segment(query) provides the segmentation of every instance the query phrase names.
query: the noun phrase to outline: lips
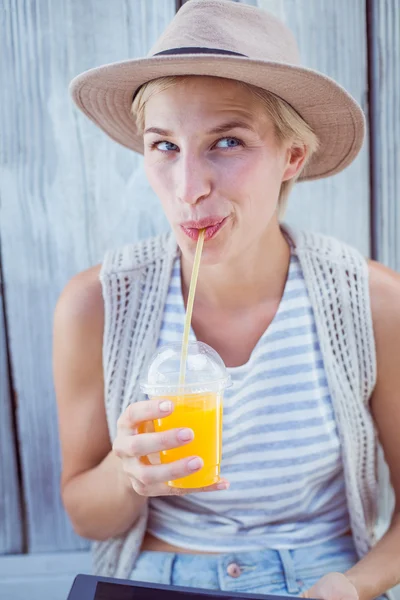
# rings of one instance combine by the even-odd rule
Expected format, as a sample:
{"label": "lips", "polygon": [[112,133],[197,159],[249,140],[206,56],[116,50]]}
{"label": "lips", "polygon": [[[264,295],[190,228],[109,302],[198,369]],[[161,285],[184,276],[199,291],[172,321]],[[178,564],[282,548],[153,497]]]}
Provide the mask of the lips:
{"label": "lips", "polygon": [[193,240],[197,241],[199,236],[200,230],[205,229],[205,241],[211,240],[215,236],[225,223],[228,217],[208,217],[195,221],[188,221],[180,225],[185,234]]}

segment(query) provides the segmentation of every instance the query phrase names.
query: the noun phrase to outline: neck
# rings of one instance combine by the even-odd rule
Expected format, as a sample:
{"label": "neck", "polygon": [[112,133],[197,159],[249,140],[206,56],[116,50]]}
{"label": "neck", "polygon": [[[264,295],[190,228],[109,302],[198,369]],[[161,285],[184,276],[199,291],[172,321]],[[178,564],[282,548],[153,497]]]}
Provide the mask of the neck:
{"label": "neck", "polygon": [[[269,226],[262,237],[251,243],[241,254],[228,261],[214,265],[201,265],[196,290],[196,304],[206,306],[213,309],[230,310],[241,309],[272,301],[282,296],[287,276],[290,257],[290,248],[276,220]],[[182,279],[183,295],[186,303],[189,290],[191,274],[193,265],[182,256]]]}

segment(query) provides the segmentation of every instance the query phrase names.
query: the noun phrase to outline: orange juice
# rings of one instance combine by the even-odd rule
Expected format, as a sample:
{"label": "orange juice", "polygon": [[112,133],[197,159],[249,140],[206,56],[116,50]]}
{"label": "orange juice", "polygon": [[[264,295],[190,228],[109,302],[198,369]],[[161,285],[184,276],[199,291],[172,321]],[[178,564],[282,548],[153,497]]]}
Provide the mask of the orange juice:
{"label": "orange juice", "polygon": [[165,483],[172,487],[193,488],[209,486],[219,481],[222,449],[222,425],[223,411],[222,407],[224,392],[231,384],[231,378],[219,354],[205,343],[197,341],[188,343],[186,362],[185,384],[181,385],[180,370],[182,345],[178,343],[168,344],[159,347],[150,360],[146,380],[141,380],[140,389],[152,400],[170,400],[174,408],[171,414],[153,421],[154,432],[162,432],[177,428],[191,428],[195,438],[190,442],[168,450],[162,450],[159,454],[160,462],[166,464],[194,456],[199,456],[203,462],[203,467],[198,471]]}
{"label": "orange juice", "polygon": [[194,439],[190,442],[177,448],[161,451],[160,458],[162,463],[169,463],[190,456],[200,456],[205,464],[200,470],[183,478],[167,482],[171,487],[194,488],[212,485],[219,480],[222,448],[222,392],[207,393],[187,394],[180,396],[168,396],[168,400],[171,400],[174,406],[174,410],[171,415],[154,421],[155,432],[160,432],[174,428],[191,428],[194,433]]}

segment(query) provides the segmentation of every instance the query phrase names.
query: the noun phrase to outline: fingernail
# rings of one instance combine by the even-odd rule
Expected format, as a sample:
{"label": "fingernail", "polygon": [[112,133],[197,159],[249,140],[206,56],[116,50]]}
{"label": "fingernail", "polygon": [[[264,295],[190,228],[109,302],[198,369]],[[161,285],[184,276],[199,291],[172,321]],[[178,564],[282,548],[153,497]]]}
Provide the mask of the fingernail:
{"label": "fingernail", "polygon": [[220,490],[225,490],[229,488],[229,484],[227,483],[221,483],[217,484],[217,489]]}
{"label": "fingernail", "polygon": [[200,469],[203,465],[203,461],[199,458],[198,457],[191,459],[187,464],[189,470],[194,471]]}
{"label": "fingernail", "polygon": [[185,428],[186,429],[180,429],[177,434],[178,439],[183,442],[185,442],[193,440],[194,436],[194,434],[193,430]]}
{"label": "fingernail", "polygon": [[170,401],[161,401],[159,405],[159,409],[163,412],[170,412],[172,409],[172,402]]}

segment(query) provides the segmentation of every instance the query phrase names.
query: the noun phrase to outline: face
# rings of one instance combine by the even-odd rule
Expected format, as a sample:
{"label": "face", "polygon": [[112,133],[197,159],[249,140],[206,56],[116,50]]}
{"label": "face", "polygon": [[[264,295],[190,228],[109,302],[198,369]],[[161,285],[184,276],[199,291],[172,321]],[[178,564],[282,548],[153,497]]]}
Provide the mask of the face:
{"label": "face", "polygon": [[192,77],[151,96],[145,106],[144,144],[145,170],[150,183],[159,198],[184,256],[193,258],[200,229],[206,228],[202,262],[213,264],[236,259],[251,246],[260,242],[272,226],[278,226],[276,212],[281,182],[291,177],[295,170],[291,160],[289,146],[277,141],[273,124],[259,100],[237,82],[209,77]]}

